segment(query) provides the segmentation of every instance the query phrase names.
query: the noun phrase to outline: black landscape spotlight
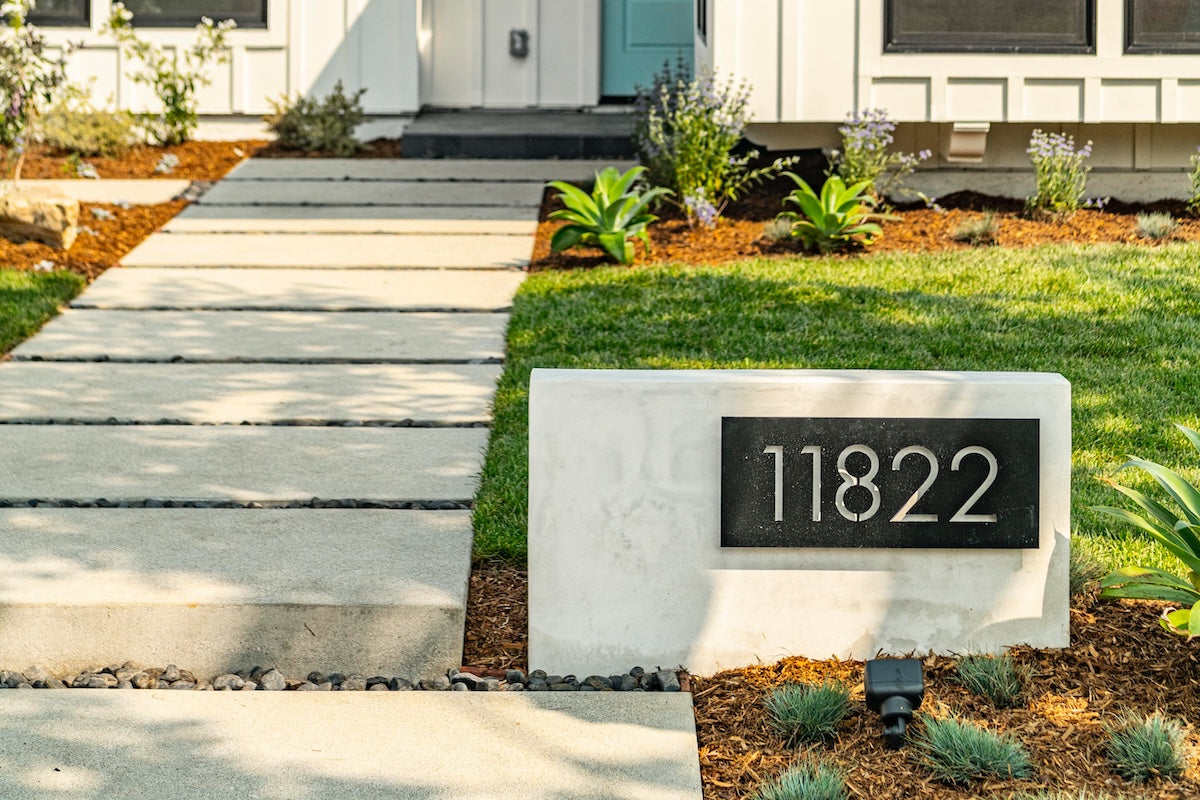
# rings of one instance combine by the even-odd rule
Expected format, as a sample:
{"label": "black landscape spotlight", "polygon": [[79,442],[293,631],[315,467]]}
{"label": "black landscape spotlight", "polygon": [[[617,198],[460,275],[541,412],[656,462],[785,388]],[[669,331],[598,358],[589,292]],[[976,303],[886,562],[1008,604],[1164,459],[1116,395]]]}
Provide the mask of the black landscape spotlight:
{"label": "black landscape spotlight", "polygon": [[879,713],[885,726],[884,734],[886,747],[890,749],[899,749],[903,743],[907,723],[911,721],[914,710],[920,706],[924,693],[922,665],[918,659],[875,659],[866,662],[864,685],[867,707]]}

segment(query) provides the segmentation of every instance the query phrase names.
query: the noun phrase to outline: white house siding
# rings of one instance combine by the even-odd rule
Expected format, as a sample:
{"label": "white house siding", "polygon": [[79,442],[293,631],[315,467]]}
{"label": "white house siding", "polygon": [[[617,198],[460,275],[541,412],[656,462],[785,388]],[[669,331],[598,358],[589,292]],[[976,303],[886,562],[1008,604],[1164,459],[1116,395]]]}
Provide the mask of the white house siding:
{"label": "white house siding", "polygon": [[[258,115],[270,110],[269,100],[296,93],[326,95],[340,78],[349,92],[368,87],[361,101],[367,114],[413,114],[420,105],[419,29],[422,0],[268,0],[267,29],[243,28],[230,32],[231,59],[211,69],[212,84],[197,91],[202,115],[248,114]],[[129,109],[144,109],[154,99],[150,88],[132,81],[124,74],[137,65],[125,64],[112,40],[99,32],[111,9],[111,0],[91,0],[91,28],[43,28],[52,42],[82,42],[84,47],[73,54],[68,67],[73,80],[84,82],[94,79],[95,97]],[[165,48],[188,47],[195,39],[193,28],[139,28],[138,35]]]}
{"label": "white house siding", "polygon": [[1174,169],[1186,165],[1200,139],[1200,84],[1200,55],[1124,55],[1124,0],[1096,0],[1096,52],[1092,54],[1008,54],[882,53],[885,0],[709,0],[709,28],[707,41],[697,39],[697,65],[748,79],[753,84],[751,138],[770,147],[835,146],[837,125],[851,109],[883,108],[899,123],[898,145],[911,150],[927,148],[944,155],[954,122],[991,122],[983,168],[1028,168],[1026,149],[1031,129],[1038,127],[1071,133],[1080,141],[1095,140],[1095,169]]}

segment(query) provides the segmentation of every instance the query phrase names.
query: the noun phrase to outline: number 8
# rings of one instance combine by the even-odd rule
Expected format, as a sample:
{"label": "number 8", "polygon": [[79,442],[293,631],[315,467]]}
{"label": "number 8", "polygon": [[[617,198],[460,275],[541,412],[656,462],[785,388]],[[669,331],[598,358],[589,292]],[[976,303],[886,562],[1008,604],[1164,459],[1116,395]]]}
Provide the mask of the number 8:
{"label": "number 8", "polygon": [[[843,481],[837,490],[835,497],[835,505],[840,514],[846,519],[857,522],[864,522],[873,517],[880,507],[880,489],[873,481],[879,471],[880,463],[876,452],[866,445],[856,444],[847,447],[840,452],[837,462],[837,469]],[[849,510],[845,504],[845,494],[851,487],[864,487],[871,493],[871,504],[868,510],[860,514]],[[866,456],[870,464],[869,470],[863,476],[856,476],[850,473],[847,468],[848,455],[858,452]]]}

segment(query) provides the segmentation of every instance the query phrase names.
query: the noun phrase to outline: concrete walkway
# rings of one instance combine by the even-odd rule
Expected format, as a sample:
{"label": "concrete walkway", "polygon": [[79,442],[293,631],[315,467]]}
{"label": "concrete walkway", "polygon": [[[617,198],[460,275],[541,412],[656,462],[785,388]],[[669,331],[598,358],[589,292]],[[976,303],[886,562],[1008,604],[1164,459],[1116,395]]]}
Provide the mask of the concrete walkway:
{"label": "concrete walkway", "polygon": [[[61,673],[132,660],[212,675],[263,664],[301,677],[310,670],[430,678],[460,664],[472,533],[469,506],[477,487],[509,307],[530,253],[542,180],[590,178],[594,162],[248,161],[130,254],[0,367],[0,501],[0,550],[0,669],[40,665]],[[446,693],[249,697],[180,692],[74,692],[0,693],[2,797],[125,797],[697,798],[700,790],[690,698],[641,695],[480,696]],[[164,748],[179,755],[165,774],[160,760],[135,754]],[[129,757],[112,758],[111,743],[130,742]]]}

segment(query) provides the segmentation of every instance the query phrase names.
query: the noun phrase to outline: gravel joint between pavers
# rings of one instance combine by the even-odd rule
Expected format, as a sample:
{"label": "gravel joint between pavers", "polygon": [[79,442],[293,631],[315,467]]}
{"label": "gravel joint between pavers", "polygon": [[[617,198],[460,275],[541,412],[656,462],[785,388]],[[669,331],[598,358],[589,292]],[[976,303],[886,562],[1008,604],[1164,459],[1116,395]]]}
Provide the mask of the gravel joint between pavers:
{"label": "gravel joint between pavers", "polygon": [[486,691],[670,692],[690,691],[690,679],[685,670],[633,668],[625,673],[610,676],[592,675],[581,680],[573,675],[550,675],[541,669],[527,673],[517,669],[506,669],[502,677],[476,674],[466,670],[449,669],[445,676],[414,681],[398,676],[371,676],[311,671],[303,679],[284,676],[278,669],[258,667],[204,679],[171,663],[163,668],[142,666],[132,660],[122,664],[85,670],[78,673],[56,676],[38,665],[23,671],[0,670],[0,689],[131,689],[213,691]]}

